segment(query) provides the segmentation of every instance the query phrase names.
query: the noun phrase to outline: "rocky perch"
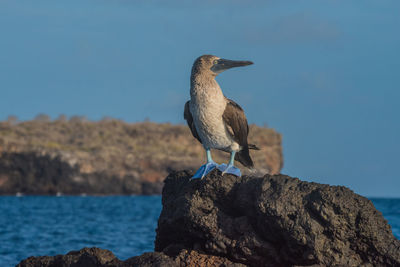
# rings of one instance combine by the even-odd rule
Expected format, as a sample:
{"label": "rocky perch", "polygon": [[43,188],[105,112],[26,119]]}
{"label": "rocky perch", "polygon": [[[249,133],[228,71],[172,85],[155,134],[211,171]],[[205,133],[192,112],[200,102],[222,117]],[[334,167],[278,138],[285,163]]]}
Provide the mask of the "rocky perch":
{"label": "rocky perch", "polygon": [[162,199],[163,209],[158,221],[157,236],[155,242],[155,252],[151,252],[122,261],[118,259],[109,251],[96,248],[88,248],[62,255],[51,257],[31,257],[21,262],[18,266],[400,266],[400,241],[394,237],[388,224],[380,212],[376,210],[371,201],[342,186],[332,186],[306,182],[283,175],[267,175],[263,177],[252,177],[246,176],[239,178],[229,175],[221,176],[219,171],[214,171],[202,180],[190,180],[192,173],[187,171],[173,172],[166,178]]}

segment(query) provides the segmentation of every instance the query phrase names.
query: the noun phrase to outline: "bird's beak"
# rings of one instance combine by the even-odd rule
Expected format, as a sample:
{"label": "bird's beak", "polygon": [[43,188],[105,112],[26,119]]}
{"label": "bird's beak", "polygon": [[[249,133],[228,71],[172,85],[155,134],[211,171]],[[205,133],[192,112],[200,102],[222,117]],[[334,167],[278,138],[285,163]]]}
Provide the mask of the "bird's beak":
{"label": "bird's beak", "polygon": [[216,73],[220,73],[228,69],[235,67],[239,67],[244,66],[251,65],[254,63],[250,61],[239,61],[223,59],[218,59],[216,64],[212,66],[211,70]]}

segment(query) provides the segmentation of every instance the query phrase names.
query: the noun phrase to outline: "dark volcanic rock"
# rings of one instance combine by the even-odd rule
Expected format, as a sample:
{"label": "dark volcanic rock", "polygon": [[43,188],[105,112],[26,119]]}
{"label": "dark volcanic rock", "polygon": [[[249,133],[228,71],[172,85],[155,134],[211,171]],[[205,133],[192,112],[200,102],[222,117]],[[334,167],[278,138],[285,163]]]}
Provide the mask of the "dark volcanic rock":
{"label": "dark volcanic rock", "polygon": [[145,253],[140,256],[133,257],[125,261],[122,261],[115,257],[111,251],[97,248],[84,248],[79,251],[72,251],[65,255],[50,256],[30,257],[20,262],[16,267],[100,267],[174,267],[197,266],[217,267],[221,266],[244,267],[245,265],[239,263],[235,263],[223,257],[203,254],[196,251],[181,250],[176,256],[172,257],[160,252]]}
{"label": "dark volcanic rock", "polygon": [[78,267],[105,266],[117,266],[123,263],[115,257],[114,254],[110,251],[98,248],[84,248],[79,251],[72,251],[65,255],[49,256],[34,257],[30,257],[24,260],[17,265],[17,267],[39,267],[37,266],[46,267],[67,267],[71,266]]}
{"label": "dark volcanic rock", "polygon": [[171,174],[167,177],[163,191],[163,210],[159,219],[155,249],[171,255],[180,248],[193,249],[208,254],[225,257],[232,261],[254,266],[307,266],[311,265],[334,266],[400,266],[400,241],[393,236],[390,226],[369,200],[344,187],[305,182],[283,175],[267,175],[261,178],[247,177],[238,178],[231,175],[220,176],[220,172],[215,171],[202,180],[190,180],[191,173],[183,171]]}
{"label": "dark volcanic rock", "polygon": [[169,266],[238,266],[400,266],[400,241],[393,236],[390,226],[369,200],[344,187],[305,182],[283,175],[267,175],[263,177],[237,177],[230,175],[221,176],[219,171],[214,171],[202,180],[191,180],[192,173],[187,171],[171,173],[165,181],[163,192],[163,209],[159,219],[155,247],[156,252],[148,253],[122,261],[117,259],[110,251],[93,248],[52,257],[31,257],[21,262],[19,266]]}
{"label": "dark volcanic rock", "polygon": [[80,172],[78,166],[72,165],[67,162],[59,156],[38,153],[34,152],[21,153],[6,153],[4,152],[0,154],[0,195],[17,193],[39,195],[43,194],[52,195],[59,193],[70,195],[89,194],[142,194],[146,195],[155,194],[160,194],[162,189],[162,182],[156,181],[152,182],[144,181],[132,176],[120,177],[110,175],[104,172],[100,172],[84,173]]}
{"label": "dark volcanic rock", "polygon": [[192,250],[190,251],[183,249],[177,255],[173,256],[169,256],[164,253],[160,252],[145,253],[140,256],[134,257],[125,261],[123,266],[130,266],[151,267],[158,266],[162,267],[166,266],[171,267],[200,266],[209,267],[230,266],[235,267],[245,267],[245,265],[239,263],[235,263],[223,257],[211,255],[209,255]]}

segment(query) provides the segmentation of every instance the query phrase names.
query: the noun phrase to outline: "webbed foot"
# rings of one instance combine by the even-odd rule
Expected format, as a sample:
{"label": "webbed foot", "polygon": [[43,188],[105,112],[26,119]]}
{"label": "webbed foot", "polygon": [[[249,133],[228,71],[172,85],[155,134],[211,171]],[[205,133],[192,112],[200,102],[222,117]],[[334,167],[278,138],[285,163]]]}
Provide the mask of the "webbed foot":
{"label": "webbed foot", "polygon": [[192,178],[193,179],[200,179],[204,178],[207,174],[217,167],[218,167],[218,163],[217,165],[214,161],[211,161],[207,163],[206,164],[201,166],[196,172]]}
{"label": "webbed foot", "polygon": [[226,164],[222,164],[218,166],[218,168],[222,173],[223,176],[225,173],[232,174],[238,177],[241,177],[241,173],[240,169],[234,166],[235,165]]}

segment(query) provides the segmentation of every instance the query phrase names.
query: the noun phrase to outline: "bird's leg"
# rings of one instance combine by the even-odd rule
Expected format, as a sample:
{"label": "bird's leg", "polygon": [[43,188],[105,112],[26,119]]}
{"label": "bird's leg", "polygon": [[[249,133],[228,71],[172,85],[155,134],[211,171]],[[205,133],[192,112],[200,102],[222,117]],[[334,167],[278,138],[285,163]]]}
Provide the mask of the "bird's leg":
{"label": "bird's leg", "polygon": [[192,178],[192,179],[203,178],[211,171],[216,167],[218,166],[212,159],[210,149],[206,149],[207,163],[201,166],[197,171]]}
{"label": "bird's leg", "polygon": [[223,176],[225,173],[232,174],[239,177],[241,176],[241,172],[240,169],[234,166],[234,161],[236,152],[234,151],[232,151],[230,156],[230,160],[228,164],[229,165],[223,164],[219,165],[218,168],[222,173]]}

